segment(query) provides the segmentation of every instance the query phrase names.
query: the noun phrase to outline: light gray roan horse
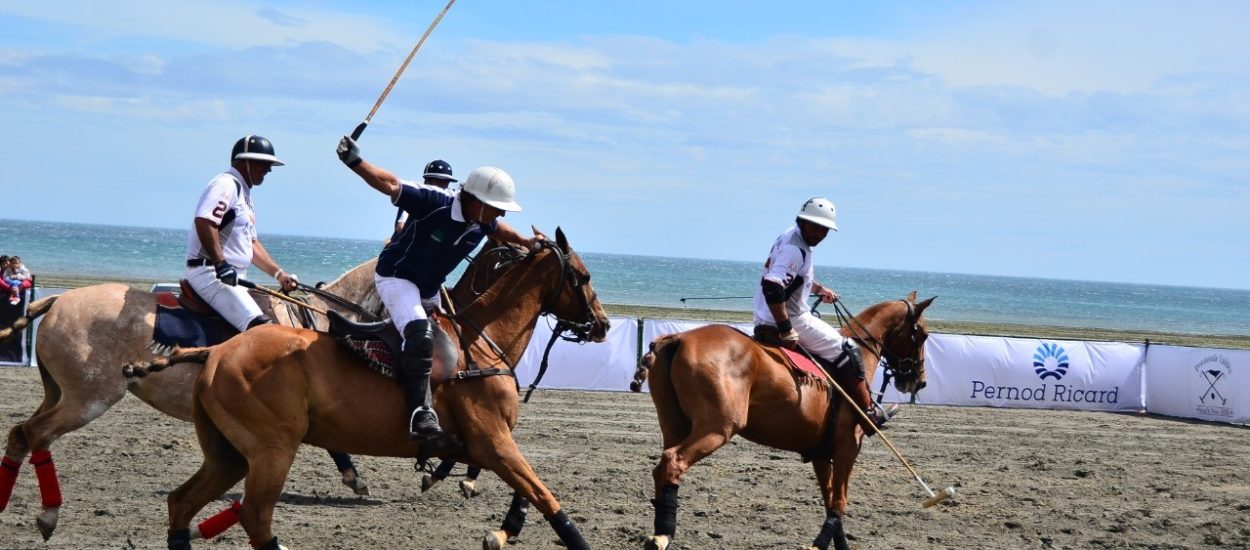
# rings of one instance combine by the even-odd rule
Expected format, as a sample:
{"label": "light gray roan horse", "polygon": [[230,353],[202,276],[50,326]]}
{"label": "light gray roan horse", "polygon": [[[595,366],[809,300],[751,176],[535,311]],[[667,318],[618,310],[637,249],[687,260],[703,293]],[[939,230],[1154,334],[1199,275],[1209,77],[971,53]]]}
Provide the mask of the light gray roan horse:
{"label": "light gray roan horse", "polygon": [[[14,427],[9,433],[0,472],[0,512],[7,506],[22,460],[30,453],[40,487],[43,509],[35,521],[46,541],[56,528],[61,500],[60,487],[48,448],[56,439],[95,420],[130,392],[160,412],[187,422],[192,420],[192,393],[202,365],[197,363],[181,363],[157,377],[125,379],[117,366],[128,362],[151,361],[156,355],[148,348],[152,341],[156,308],[156,295],[119,284],[103,284],[75,289],[35,301],[13,327],[0,330],[0,341],[6,340],[42,314],[35,350],[44,389],[44,400],[30,418]],[[367,312],[378,313],[382,308],[373,279],[375,259],[351,269],[323,289],[363,307]],[[292,307],[263,295],[254,295],[261,306],[280,324],[301,326]],[[343,482],[359,494],[367,494],[367,488],[350,463],[350,456],[339,454],[334,459],[344,473]],[[308,302],[319,309],[334,309],[355,320],[356,314],[314,295]],[[325,330],[329,324],[323,315],[313,315],[317,329]]]}

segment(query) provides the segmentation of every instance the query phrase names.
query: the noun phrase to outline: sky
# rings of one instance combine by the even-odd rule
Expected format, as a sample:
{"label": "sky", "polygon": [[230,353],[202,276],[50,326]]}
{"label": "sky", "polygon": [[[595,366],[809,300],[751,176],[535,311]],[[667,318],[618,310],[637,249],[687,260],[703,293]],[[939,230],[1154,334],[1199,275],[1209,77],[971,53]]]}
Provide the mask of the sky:
{"label": "sky", "polygon": [[[815,250],[819,265],[1250,289],[1250,26],[1250,2],[1072,1],[1068,2],[614,1],[586,2],[461,0],[454,5],[404,73],[359,142],[363,157],[408,179],[418,179],[426,161],[445,158],[460,176],[488,164],[512,174],[524,210],[505,219],[516,228],[564,229],[575,249],[595,252],[759,261],[809,197],[824,196],[837,204],[839,229]],[[0,218],[186,228],[204,184],[227,167],[230,146],[249,132],[269,137],[283,161],[254,194],[261,233],[383,239],[394,217],[389,201],[342,166],[333,152],[339,138],[364,118],[409,51],[445,4],[442,0],[263,2],[168,0],[154,6],[114,0],[0,1],[0,189]]]}

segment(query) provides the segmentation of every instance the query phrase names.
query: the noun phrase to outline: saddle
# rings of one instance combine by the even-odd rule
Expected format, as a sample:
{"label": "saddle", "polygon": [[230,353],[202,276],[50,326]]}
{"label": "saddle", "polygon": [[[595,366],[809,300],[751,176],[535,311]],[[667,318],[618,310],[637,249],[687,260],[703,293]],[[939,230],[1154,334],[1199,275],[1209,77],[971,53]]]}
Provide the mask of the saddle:
{"label": "saddle", "polygon": [[222,318],[201,298],[195,292],[186,280],[182,279],[180,283],[180,293],[162,292],[155,294],[157,305],[152,341],[149,347],[156,353],[166,355],[175,347],[194,347],[211,346],[223,342],[239,332]]}
{"label": "saddle", "polygon": [[348,319],[336,311],[328,310],[329,332],[341,344],[379,373],[394,378],[402,353],[402,338],[392,322],[386,320],[370,323],[358,323]]}

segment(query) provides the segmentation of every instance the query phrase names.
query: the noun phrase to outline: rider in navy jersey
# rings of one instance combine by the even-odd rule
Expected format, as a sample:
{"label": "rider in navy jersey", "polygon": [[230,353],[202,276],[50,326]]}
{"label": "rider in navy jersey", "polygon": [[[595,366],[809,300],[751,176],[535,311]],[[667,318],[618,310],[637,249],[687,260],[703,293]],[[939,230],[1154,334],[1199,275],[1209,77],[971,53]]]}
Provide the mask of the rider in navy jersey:
{"label": "rider in navy jersey", "polygon": [[336,150],[340,160],[373,188],[389,196],[394,204],[409,214],[409,219],[397,236],[384,248],[378,260],[374,276],[379,295],[403,337],[403,350],[397,377],[403,388],[409,412],[408,420],[412,437],[422,439],[442,434],[432,403],[429,380],[432,369],[433,340],[427,312],[436,310],[440,304],[439,291],[448,274],[488,236],[502,242],[536,248],[544,237],[540,233],[527,238],[499,219],[508,211],[520,211],[521,207],[515,200],[515,184],[507,173],[496,167],[481,167],[470,173],[458,194],[431,187],[403,185],[395,174],[363,160],[356,143],[345,135]]}

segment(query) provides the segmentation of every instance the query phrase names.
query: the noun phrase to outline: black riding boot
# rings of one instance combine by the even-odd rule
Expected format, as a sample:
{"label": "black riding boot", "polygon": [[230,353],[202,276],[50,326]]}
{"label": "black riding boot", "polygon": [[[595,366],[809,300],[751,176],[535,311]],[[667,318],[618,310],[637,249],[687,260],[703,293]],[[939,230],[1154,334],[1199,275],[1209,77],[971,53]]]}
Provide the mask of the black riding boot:
{"label": "black riding boot", "polygon": [[[872,398],[866,377],[866,372],[861,353],[859,348],[844,343],[843,350],[847,358],[840,366],[844,369],[850,369],[849,373],[844,372],[843,381],[853,377],[853,381],[844,388],[860,408],[864,411],[874,426],[867,425],[862,418],[856,418],[867,437],[876,434],[872,427],[880,428],[898,411],[898,406],[893,404],[886,407],[878,407]],[[848,373],[852,376],[844,376]]]}
{"label": "black riding boot", "polygon": [[407,324],[404,329],[404,345],[399,373],[399,381],[402,385],[409,413],[410,434],[415,439],[426,439],[441,435],[442,431],[436,414],[432,406],[430,379],[432,368],[433,339],[428,320],[417,320]]}

